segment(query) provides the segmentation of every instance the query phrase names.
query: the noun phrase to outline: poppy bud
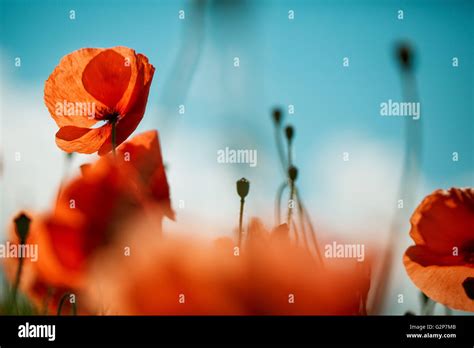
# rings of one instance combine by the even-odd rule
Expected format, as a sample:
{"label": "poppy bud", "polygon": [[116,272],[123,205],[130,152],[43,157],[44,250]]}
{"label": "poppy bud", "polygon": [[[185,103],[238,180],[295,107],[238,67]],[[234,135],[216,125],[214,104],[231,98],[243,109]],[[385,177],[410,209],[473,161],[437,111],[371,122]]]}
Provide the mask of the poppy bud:
{"label": "poppy bud", "polygon": [[288,171],[288,175],[291,181],[295,181],[297,177],[298,173],[298,171],[296,167],[294,166],[290,166],[292,167],[289,167]]}
{"label": "poppy bud", "polygon": [[248,195],[249,191],[249,185],[250,185],[248,180],[244,178],[242,178],[236,182],[237,190],[238,195],[243,199]]}
{"label": "poppy bud", "polygon": [[16,229],[16,233],[19,239],[20,239],[20,243],[24,243],[25,242],[28,235],[31,220],[26,214],[22,212],[14,219],[14,221]]}
{"label": "poppy bud", "polygon": [[275,108],[272,114],[274,122],[278,125],[280,124],[282,117],[282,113],[280,108]]}
{"label": "poppy bud", "polygon": [[413,63],[413,52],[411,48],[408,44],[404,43],[401,43],[397,48],[397,57],[400,63],[402,68],[408,71],[411,70]]}
{"label": "poppy bud", "polygon": [[290,125],[289,125],[285,128],[285,132],[288,142],[291,143],[294,136],[294,128]]}

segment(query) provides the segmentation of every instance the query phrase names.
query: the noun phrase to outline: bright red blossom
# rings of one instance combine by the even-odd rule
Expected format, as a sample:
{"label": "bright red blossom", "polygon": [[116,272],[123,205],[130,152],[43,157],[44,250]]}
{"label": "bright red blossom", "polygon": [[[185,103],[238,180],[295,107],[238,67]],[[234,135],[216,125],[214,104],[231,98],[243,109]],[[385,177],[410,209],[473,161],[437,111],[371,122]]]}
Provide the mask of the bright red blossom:
{"label": "bright red blossom", "polygon": [[463,189],[453,188],[447,191],[438,190],[426,197],[412,215],[410,236],[416,244],[407,249],[403,259],[408,274],[417,287],[434,300],[454,309],[470,311],[474,311],[474,190],[470,188]]}
{"label": "bright red blossom", "polygon": [[[115,47],[110,49],[94,48],[84,48],[71,53],[64,57],[47,80],[45,86],[44,97],[46,105],[52,117],[60,128],[56,135],[56,143],[63,150],[67,152],[93,153],[97,152],[102,155],[110,151],[112,147],[112,125],[116,123],[116,144],[122,143],[136,129],[144,114],[151,83],[155,69],[144,55],[135,53],[135,51],[126,47]],[[79,107],[70,112],[69,108],[62,108],[65,104]],[[94,114],[83,112],[93,107]],[[106,122],[97,128],[96,124],[101,121]]]}

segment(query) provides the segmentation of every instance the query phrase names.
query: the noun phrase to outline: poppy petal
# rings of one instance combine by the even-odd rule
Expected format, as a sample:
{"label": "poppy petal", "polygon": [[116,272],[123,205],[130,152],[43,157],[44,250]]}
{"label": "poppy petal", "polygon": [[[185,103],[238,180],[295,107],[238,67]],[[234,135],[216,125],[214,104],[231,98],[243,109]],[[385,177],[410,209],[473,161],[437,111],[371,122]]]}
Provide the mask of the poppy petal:
{"label": "poppy petal", "polygon": [[410,232],[410,235],[417,245],[426,245],[434,252],[442,254],[452,254],[454,248],[461,250],[474,240],[474,189],[463,189],[453,188],[448,191],[438,190],[424,199],[422,203],[418,206],[411,219],[412,228]]}
{"label": "poppy petal", "polygon": [[[82,73],[88,63],[98,54],[104,49],[92,48],[85,48],[73,52],[62,58],[60,62],[49,77],[45,83],[44,97],[45,103],[51,115],[59,127],[70,125],[81,127],[90,127],[98,121],[86,112],[77,113],[76,106],[86,105],[87,108],[94,107],[95,116],[99,117],[106,112],[107,107],[86,91],[82,82]],[[73,108],[73,113],[68,111],[69,107]]]}
{"label": "poppy petal", "polygon": [[70,153],[75,152],[88,154],[96,152],[103,144],[110,135],[111,133],[111,124],[106,124],[98,128],[83,128],[72,126],[66,126],[61,128],[56,134],[56,144],[63,150]]}
{"label": "poppy petal", "polygon": [[107,106],[111,109],[115,109],[116,105],[122,97],[129,84],[131,73],[131,68],[129,63],[126,58],[112,49],[108,49],[101,52],[89,61],[82,74],[82,82],[86,90],[95,98]]}
{"label": "poppy petal", "polygon": [[121,99],[116,106],[116,110],[122,115],[126,115],[134,104],[141,93],[141,91],[148,81],[145,76],[145,68],[152,67],[147,58],[140,54],[137,55],[135,51],[129,48],[120,46],[112,48],[125,57],[131,68],[131,74],[128,86]]}
{"label": "poppy petal", "polygon": [[408,249],[404,256],[403,261],[408,274],[414,284],[430,298],[449,307],[457,310],[474,311],[474,301],[470,299],[463,286],[465,279],[470,277],[474,277],[474,268],[470,265],[441,265],[432,263],[433,257],[430,250],[413,246]]}
{"label": "poppy petal", "polygon": [[157,130],[152,130],[138,134],[128,141],[123,143],[117,148],[117,153],[121,154],[120,158],[128,157],[125,163],[130,163],[140,175],[146,186],[149,187],[154,200],[163,204],[164,214],[174,220],[174,213],[171,208],[169,187],[163,162],[158,134]]}
{"label": "poppy petal", "polygon": [[[117,122],[116,129],[116,139],[117,145],[120,144],[127,139],[130,135],[137,127],[143,117],[145,110],[152,78],[153,77],[154,69],[151,65],[144,68],[144,80],[146,83],[141,90],[141,94],[127,114]],[[112,147],[111,136],[109,136],[100,148],[98,153],[101,156],[111,151]]]}

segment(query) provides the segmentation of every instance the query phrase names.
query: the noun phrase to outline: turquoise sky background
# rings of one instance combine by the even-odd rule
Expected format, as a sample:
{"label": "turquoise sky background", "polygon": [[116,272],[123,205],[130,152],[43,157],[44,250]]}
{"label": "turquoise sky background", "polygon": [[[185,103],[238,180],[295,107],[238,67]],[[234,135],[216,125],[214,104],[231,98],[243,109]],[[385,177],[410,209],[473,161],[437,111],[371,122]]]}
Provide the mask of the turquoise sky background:
{"label": "turquoise sky background", "polygon": [[[400,80],[392,57],[394,42],[406,38],[415,46],[418,57],[417,75],[425,122],[424,169],[439,186],[451,185],[453,178],[464,172],[473,170],[473,29],[473,1],[268,1],[232,1],[205,1],[206,22],[202,52],[190,90],[215,88],[217,93],[208,97],[212,102],[209,108],[195,98],[181,98],[195,116],[187,125],[205,128],[236,128],[248,122],[269,129],[267,111],[274,105],[295,104],[297,118],[292,119],[298,129],[299,145],[317,142],[321,134],[346,128],[399,141],[401,134],[401,121],[378,118],[378,104],[384,100],[401,98]],[[172,66],[183,38],[187,22],[178,20],[179,9],[188,10],[188,23],[192,21],[192,1],[10,1],[2,0],[1,47],[7,66],[3,67],[16,79],[29,83],[41,85],[63,55],[81,47],[102,47],[126,45],[146,54],[158,69],[152,92],[156,103],[164,92],[160,87],[171,78]],[[220,91],[216,81],[206,79],[206,64],[228,66],[229,86],[237,78],[232,68],[232,56],[239,56],[243,62],[239,74],[246,76],[245,96],[233,95],[231,86],[227,91]],[[177,116],[160,114],[147,117],[145,121],[159,125],[163,119]],[[454,166],[449,162],[451,151],[459,151],[462,160]],[[12,60],[18,56],[22,58],[22,69],[15,69]],[[460,65],[456,70],[450,65],[453,56],[459,57]],[[350,68],[342,69],[342,57],[350,57]],[[287,9],[293,9],[296,15],[294,22],[287,19]],[[404,20],[397,20],[397,9],[404,9]],[[69,9],[76,10],[76,20],[69,20]],[[211,50],[220,51],[218,57],[229,61],[217,61]],[[303,148],[297,148],[302,160],[307,156]],[[239,113],[244,103],[250,112]]]}
{"label": "turquoise sky background", "polygon": [[[108,47],[124,45],[146,55],[157,69],[152,86],[147,111],[139,130],[158,128],[160,134],[174,201],[185,200],[187,209],[177,215],[185,222],[201,217],[211,226],[229,224],[238,208],[234,190],[234,180],[246,175],[252,183],[248,214],[266,216],[273,212],[274,192],[282,179],[276,159],[270,111],[275,105],[295,105],[295,113],[285,119],[296,127],[295,153],[300,173],[299,183],[309,207],[322,229],[357,238],[361,236],[373,240],[387,232],[400,176],[404,142],[402,118],[384,118],[379,115],[379,104],[389,99],[402,100],[400,72],[394,58],[394,45],[401,40],[410,42],[416,51],[416,75],[423,125],[422,180],[417,193],[419,199],[435,189],[474,185],[474,69],[474,1],[388,1],[319,1],[315,0],[195,1],[164,0],[160,1],[18,1],[0,0],[1,106],[1,135],[5,174],[2,185],[2,226],[6,226],[9,216],[25,204],[37,209],[47,208],[62,173],[62,157],[54,142],[55,124],[49,116],[42,100],[44,82],[63,56],[81,47]],[[222,166],[216,162],[216,151],[226,147],[258,149],[258,165],[255,169],[244,164]],[[25,161],[21,170],[11,159],[19,142],[24,142]],[[400,284],[393,287],[393,295],[409,283],[400,269]],[[350,167],[341,163],[343,150],[351,153]],[[400,246],[400,254],[411,242],[406,234]],[[350,67],[343,68],[342,57],[350,57]],[[180,103],[187,107],[184,116],[177,113]],[[391,307],[391,313],[401,313],[406,307]],[[240,57],[240,68],[233,67],[233,57]],[[288,20],[288,10],[295,10],[295,20]],[[21,57],[22,68],[15,67],[14,58]],[[452,162],[452,152],[459,152],[459,161]],[[459,67],[453,68],[452,57],[459,58]],[[180,20],[177,13],[185,9],[186,19]],[[404,20],[397,19],[399,9],[404,10]],[[75,21],[69,18],[69,10],[75,10]],[[414,294],[407,306],[413,306],[417,299]],[[80,155],[76,163],[91,159]],[[36,174],[22,179],[25,171]]]}

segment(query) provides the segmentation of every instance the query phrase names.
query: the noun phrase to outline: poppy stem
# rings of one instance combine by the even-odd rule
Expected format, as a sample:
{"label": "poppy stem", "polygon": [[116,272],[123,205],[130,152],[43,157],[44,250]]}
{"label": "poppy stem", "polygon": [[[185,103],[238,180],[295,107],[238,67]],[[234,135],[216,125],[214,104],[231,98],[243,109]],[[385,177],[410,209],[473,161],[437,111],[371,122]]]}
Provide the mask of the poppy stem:
{"label": "poppy stem", "polygon": [[277,191],[277,193],[275,201],[275,225],[278,226],[280,225],[281,217],[281,202],[283,193],[289,182],[285,181],[279,187]]}
{"label": "poppy stem", "polygon": [[[71,293],[67,292],[61,297],[59,304],[58,305],[57,315],[60,316],[61,316],[63,306],[68,296],[72,295]],[[77,303],[73,302],[71,312],[72,310],[72,315],[77,315],[77,309],[76,304]]]}
{"label": "poppy stem", "polygon": [[[13,288],[13,292],[12,296],[13,302],[17,307],[17,313],[18,311],[18,305],[16,301],[21,278],[21,274],[22,274],[24,260],[21,254],[19,257],[19,263],[16,274]],[[26,243],[23,239],[21,242],[20,240],[20,245],[22,246]]]}
{"label": "poppy stem", "polygon": [[[370,314],[380,314],[384,307],[386,300],[386,296],[388,285],[393,272],[392,267],[394,255],[393,251],[399,243],[399,232],[403,224],[408,218],[405,211],[412,211],[411,208],[415,200],[419,178],[422,149],[422,119],[414,120],[410,118],[405,118],[404,143],[404,161],[397,192],[400,199],[403,199],[405,208],[397,210],[392,219],[388,239],[386,245],[389,246],[380,263],[376,284],[374,288]],[[401,75],[403,99],[408,102],[419,102],[415,74],[413,64],[414,54],[410,47],[405,44],[401,44],[397,49],[397,57],[402,68]]]}
{"label": "poppy stem", "polygon": [[430,299],[424,306],[422,313],[422,315],[433,315],[436,304],[436,302]]}
{"label": "poppy stem", "polygon": [[281,136],[281,124],[283,116],[282,112],[279,108],[275,108],[272,113],[274,124],[274,131],[275,141],[279,158],[283,172],[284,173],[286,173],[287,167]]}
{"label": "poppy stem", "polygon": [[302,202],[300,200],[297,190],[296,186],[295,188],[295,196],[298,207],[299,219],[300,224],[301,228],[301,231],[303,238],[304,245],[307,250],[310,250],[307,238],[305,224],[304,214]]}
{"label": "poppy stem", "polygon": [[294,204],[293,198],[294,198],[295,191],[295,187],[294,180],[291,180],[290,178],[290,194],[288,208],[287,222],[289,229],[291,229],[292,215],[293,208]]}
{"label": "poppy stem", "polygon": [[324,266],[324,262],[316,235],[316,233],[313,224],[309,215],[299,194],[298,190],[296,188],[296,197],[300,208],[307,223],[309,227],[313,245],[316,251],[317,256],[322,265]]}
{"label": "poppy stem", "polygon": [[240,205],[239,223],[239,249],[240,251],[242,240],[242,230],[243,214],[245,199],[243,198],[241,198]]}
{"label": "poppy stem", "polygon": [[287,167],[287,165],[285,159],[282,141],[281,142],[280,132],[281,128],[279,126],[275,126],[275,138],[278,154],[283,171],[285,171]]}
{"label": "poppy stem", "polygon": [[290,233],[292,229],[292,212],[294,208],[295,185],[295,181],[297,177],[298,171],[296,167],[292,166],[288,168],[288,177],[290,188],[290,194],[288,204],[288,209],[287,222]]}
{"label": "poppy stem", "polygon": [[112,146],[112,150],[114,158],[116,157],[116,125],[117,121],[115,120],[111,122],[112,126],[111,138]]}
{"label": "poppy stem", "polygon": [[[26,243],[27,238],[29,231],[31,220],[25,213],[20,213],[14,220],[16,233],[19,240],[20,246],[20,250]],[[13,288],[13,292],[12,296],[13,302],[16,305],[17,315],[19,310],[18,308],[18,304],[16,301],[22,273],[23,267],[23,253],[20,253],[19,258],[19,263],[17,271]]]}
{"label": "poppy stem", "polygon": [[239,249],[240,251],[242,240],[242,228],[243,212],[244,208],[245,198],[248,195],[249,191],[250,184],[248,180],[244,178],[240,179],[236,183],[237,192],[240,197],[240,204],[239,225],[239,235],[238,239]]}

